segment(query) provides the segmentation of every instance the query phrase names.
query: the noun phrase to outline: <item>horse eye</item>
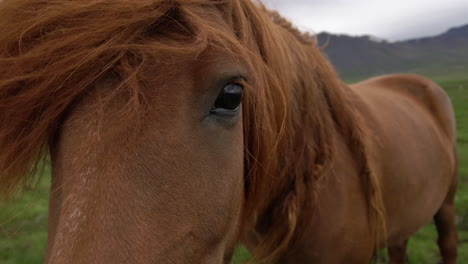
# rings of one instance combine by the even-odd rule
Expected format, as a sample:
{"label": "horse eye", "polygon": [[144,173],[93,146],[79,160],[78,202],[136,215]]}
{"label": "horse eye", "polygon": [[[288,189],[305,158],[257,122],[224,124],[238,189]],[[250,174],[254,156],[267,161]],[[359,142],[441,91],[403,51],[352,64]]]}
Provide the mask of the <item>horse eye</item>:
{"label": "horse eye", "polygon": [[211,114],[236,114],[239,110],[242,100],[243,90],[243,86],[238,83],[230,83],[222,89],[210,111]]}

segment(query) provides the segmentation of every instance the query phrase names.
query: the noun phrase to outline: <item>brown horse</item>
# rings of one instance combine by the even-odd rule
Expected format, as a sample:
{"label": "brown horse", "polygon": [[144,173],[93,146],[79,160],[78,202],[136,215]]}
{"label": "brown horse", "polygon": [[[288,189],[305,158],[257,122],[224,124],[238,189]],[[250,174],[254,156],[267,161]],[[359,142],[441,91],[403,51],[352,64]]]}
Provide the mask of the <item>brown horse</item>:
{"label": "brown horse", "polygon": [[388,247],[392,263],[404,263],[406,239],[434,217],[439,233],[439,243],[444,263],[455,263],[457,253],[454,206],[454,195],[457,183],[454,116],[450,101],[441,88],[429,80],[413,75],[385,76],[349,86],[342,83],[317,46],[314,38],[299,32],[280,16],[249,0],[5,0],[0,3],[0,183],[3,196],[9,195],[21,185],[29,183],[43,159],[50,157],[52,169],[47,263],[228,263],[237,242],[243,240],[259,263],[369,263],[378,247]]}

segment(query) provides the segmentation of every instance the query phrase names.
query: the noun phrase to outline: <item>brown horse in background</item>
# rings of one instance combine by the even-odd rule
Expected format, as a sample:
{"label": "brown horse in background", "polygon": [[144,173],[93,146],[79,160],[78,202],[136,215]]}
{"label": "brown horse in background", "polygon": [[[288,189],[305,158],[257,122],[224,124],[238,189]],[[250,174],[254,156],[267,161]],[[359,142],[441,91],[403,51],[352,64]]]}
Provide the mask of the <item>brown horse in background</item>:
{"label": "brown horse in background", "polygon": [[392,263],[404,263],[406,240],[434,217],[439,234],[439,244],[444,264],[455,263],[457,254],[454,204],[457,176],[455,145],[455,120],[450,100],[441,88],[427,79],[412,75],[383,76],[350,86],[343,83],[318,48],[314,38],[299,32],[280,16],[249,0],[59,0],[3,0],[0,5],[0,187],[5,198],[21,185],[33,181],[35,172],[44,159],[50,157],[52,169],[47,263],[229,263],[236,243],[243,240],[258,263],[369,263],[377,248],[388,247]]}

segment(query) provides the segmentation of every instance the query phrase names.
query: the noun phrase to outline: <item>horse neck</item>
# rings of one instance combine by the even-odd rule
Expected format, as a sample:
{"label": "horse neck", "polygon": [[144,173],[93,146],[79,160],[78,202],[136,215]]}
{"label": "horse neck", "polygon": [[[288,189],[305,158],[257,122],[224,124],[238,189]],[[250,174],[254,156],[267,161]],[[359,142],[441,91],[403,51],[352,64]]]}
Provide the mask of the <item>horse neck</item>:
{"label": "horse neck", "polygon": [[[276,71],[286,80],[284,86],[289,98],[289,107],[287,115],[287,125],[284,136],[289,143],[284,145],[277,153],[282,156],[278,172],[282,186],[278,187],[277,195],[272,198],[263,224],[273,227],[280,224],[272,222],[272,218],[284,220],[288,219],[294,227],[285,227],[289,237],[300,237],[300,233],[311,223],[316,210],[318,197],[317,187],[320,180],[328,174],[330,167],[339,151],[337,147],[349,149],[350,159],[355,162],[371,209],[369,215],[375,229],[373,231],[377,237],[383,223],[382,206],[380,186],[375,175],[371,158],[372,147],[374,143],[370,135],[368,127],[359,110],[365,107],[358,95],[339,79],[334,69],[313,40],[307,36],[302,35],[292,28],[279,23],[283,29],[279,43],[284,45],[278,47],[277,54],[283,57],[282,62],[274,65]],[[268,232],[269,228],[264,226],[262,233]]]}

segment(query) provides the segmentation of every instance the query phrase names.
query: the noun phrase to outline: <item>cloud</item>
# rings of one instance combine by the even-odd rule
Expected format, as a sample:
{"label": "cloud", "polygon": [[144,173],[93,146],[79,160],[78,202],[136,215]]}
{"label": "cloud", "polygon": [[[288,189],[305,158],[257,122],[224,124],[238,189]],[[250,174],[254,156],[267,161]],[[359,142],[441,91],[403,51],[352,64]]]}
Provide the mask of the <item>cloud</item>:
{"label": "cloud", "polygon": [[468,0],[408,0],[403,2],[376,0],[293,0],[262,0],[269,8],[276,9],[287,18],[294,22],[300,29],[315,32],[327,31],[334,33],[344,33],[354,35],[368,34],[392,40],[420,37],[439,34],[451,27],[460,25],[468,24]]}

